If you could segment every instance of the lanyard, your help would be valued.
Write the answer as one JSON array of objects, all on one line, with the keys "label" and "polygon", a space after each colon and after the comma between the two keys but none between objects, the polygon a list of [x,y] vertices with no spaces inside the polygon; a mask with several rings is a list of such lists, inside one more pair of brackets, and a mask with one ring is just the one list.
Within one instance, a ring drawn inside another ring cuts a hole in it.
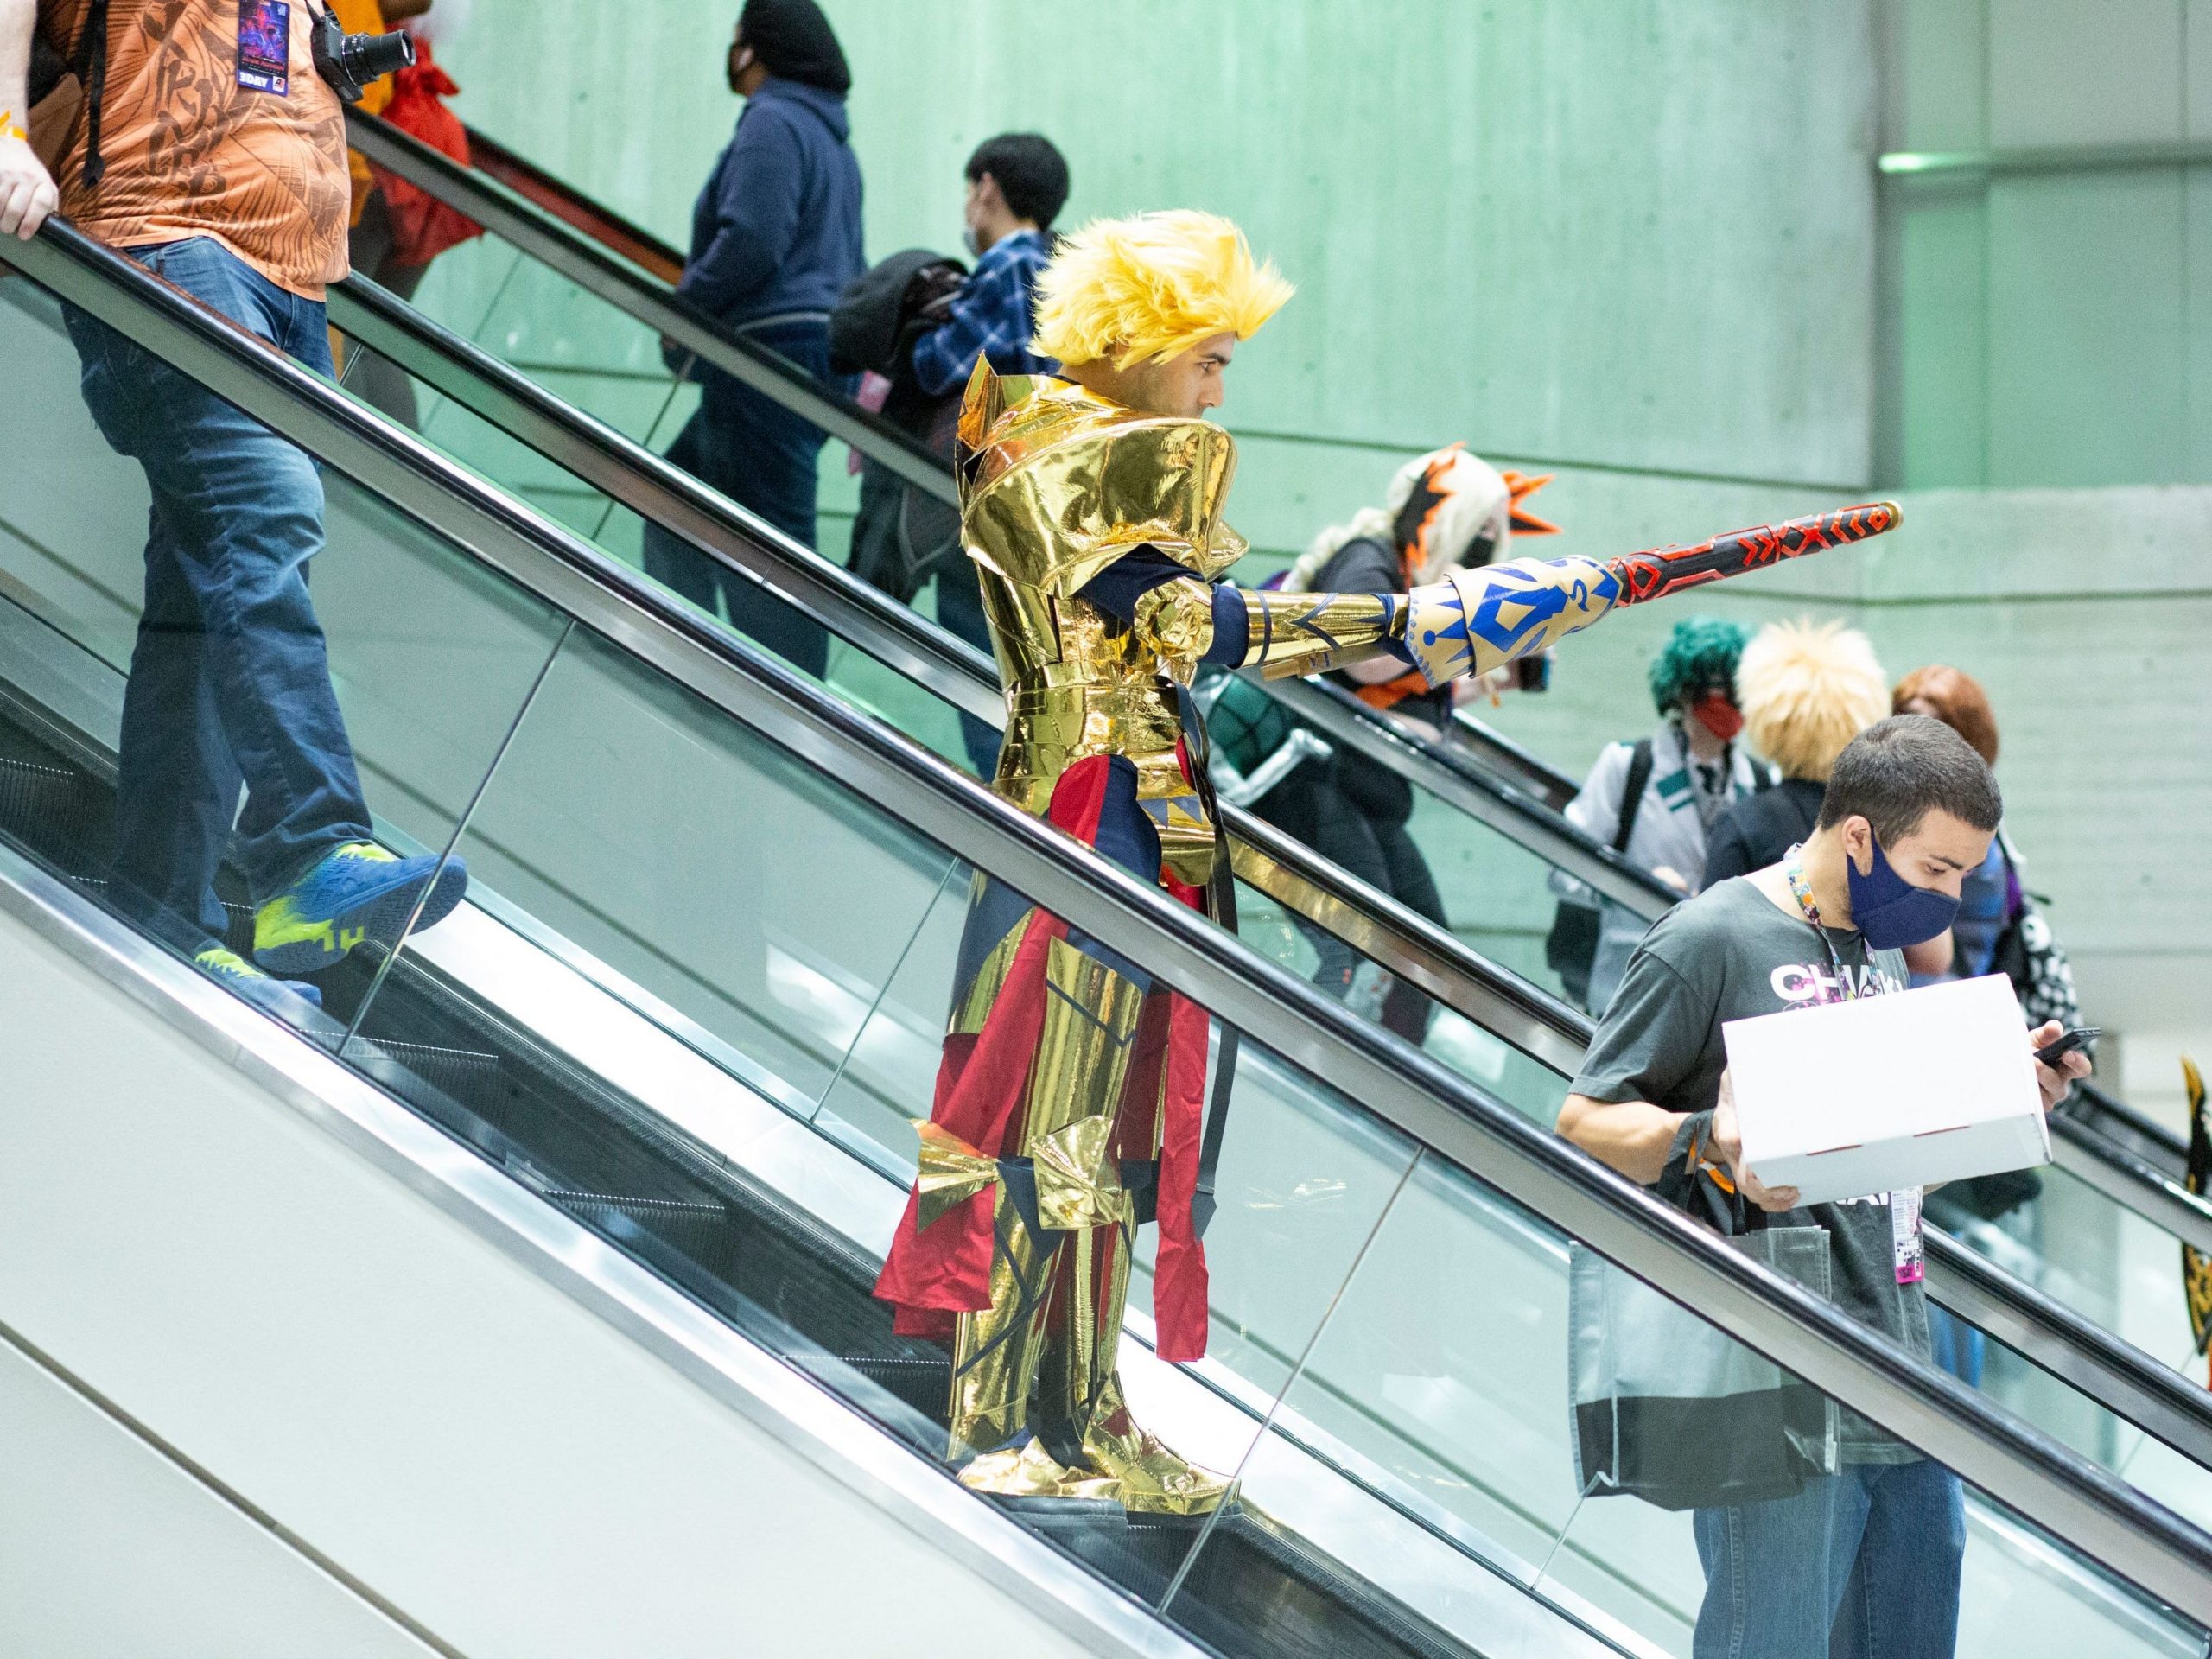
[{"label": "lanyard", "polygon": [[1802,846],[1792,846],[1785,858],[1784,872],[1791,892],[1802,915],[1820,941],[1835,974],[1843,999],[1847,1001],[1857,999],[1855,985],[1822,921],[1821,912],[1803,873],[1800,858]]}]

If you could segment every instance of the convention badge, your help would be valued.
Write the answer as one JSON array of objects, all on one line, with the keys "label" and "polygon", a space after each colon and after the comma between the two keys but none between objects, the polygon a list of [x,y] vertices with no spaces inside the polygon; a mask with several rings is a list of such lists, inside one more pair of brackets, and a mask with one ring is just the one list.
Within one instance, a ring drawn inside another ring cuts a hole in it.
[{"label": "convention badge", "polygon": [[1923,1190],[1917,1187],[1890,1193],[1896,1281],[1901,1286],[1918,1282],[1924,1278],[1925,1248],[1922,1224]]},{"label": "convention badge", "polygon": [[290,0],[239,0],[236,83],[240,89],[283,98],[289,96],[289,29]]}]

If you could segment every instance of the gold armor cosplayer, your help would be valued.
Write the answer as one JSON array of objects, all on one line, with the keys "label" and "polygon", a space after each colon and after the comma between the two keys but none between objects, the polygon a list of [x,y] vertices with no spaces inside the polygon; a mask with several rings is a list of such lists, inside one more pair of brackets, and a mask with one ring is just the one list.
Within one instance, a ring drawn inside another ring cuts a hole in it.
[{"label": "gold armor cosplayer", "polygon": [[[1350,595],[1217,588],[1247,545],[1222,519],[1236,461],[1231,436],[1204,418],[1206,377],[1289,296],[1288,285],[1255,262],[1235,226],[1201,213],[1166,213],[1091,226],[1067,242],[1041,279],[1037,349],[1060,359],[1069,378],[1001,378],[979,363],[961,417],[963,544],[976,564],[1009,714],[993,788],[1196,908],[1226,887],[1225,858],[1182,687],[1202,660],[1276,675],[1310,674],[1402,646],[1409,613],[1431,619],[1411,658],[1434,683],[1548,646],[1606,603],[1573,603],[1572,587],[1604,580],[1601,568],[1583,560],[1562,580],[1533,560],[1483,572],[1516,572],[1509,642],[1470,645],[1456,590]],[[1153,1300],[1160,1357],[1195,1359],[1205,1350],[1206,1272],[1193,1214],[1208,1042],[1205,1012],[1149,982],[1141,969],[980,874],[975,885],[931,1120],[923,1126],[919,1175],[878,1287],[904,1332],[950,1341],[950,1454],[970,1487],[1004,1495],[1115,1499],[1132,1510],[1195,1515],[1217,1504],[1226,1483],[1178,1457],[1131,1422],[1115,1369],[1135,1227],[1150,1209],[1160,1224]]]}]

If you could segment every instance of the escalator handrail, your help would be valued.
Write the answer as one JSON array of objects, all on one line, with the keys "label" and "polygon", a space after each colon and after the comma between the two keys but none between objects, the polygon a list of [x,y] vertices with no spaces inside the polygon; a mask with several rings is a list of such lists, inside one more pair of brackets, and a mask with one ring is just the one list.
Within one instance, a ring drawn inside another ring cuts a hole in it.
[{"label": "escalator handrail", "polygon": [[[572,408],[499,359],[424,317],[374,285],[356,278],[332,291],[334,322],[420,378],[569,466],[596,486],[666,524],[671,505],[701,550],[767,584],[814,620],[969,712],[998,723],[1004,702],[989,662],[969,646],[734,505],[646,449]],[[1484,958],[1455,936],[1357,881],[1263,821],[1232,808],[1224,810],[1241,874],[1559,1074],[1572,1077],[1593,1029],[1587,1017]],[[1999,1301],[2010,1329],[2040,1328],[2053,1334],[2029,1356],[2077,1383],[2085,1374],[2101,1382],[2085,1391],[2200,1463],[2212,1468],[2212,1395],[2193,1389],[2133,1346],[2075,1319],[2064,1306],[2015,1276],[1997,1269],[2000,1280],[1978,1293],[1981,1302]],[[1931,1232],[1931,1258],[1967,1273],[1962,1246]]]},{"label": "escalator handrail", "polygon": [[682,251],[659,238],[654,232],[590,200],[506,146],[474,128],[464,126],[472,166],[575,226],[584,234],[673,285],[680,276],[686,260]]},{"label": "escalator handrail", "polygon": [[[564,402],[512,367],[361,278],[351,278],[329,291],[333,324],[618,499],[685,535],[702,552],[773,593],[784,602],[970,715],[1002,726],[1006,706],[994,664],[975,648],[759,518],[639,444]],[[1530,1057],[1554,1066],[1567,1056],[1560,1035],[1573,1010],[1534,983],[1471,950],[1448,931],[1361,882],[1254,814],[1224,804],[1222,814],[1247,880],[1439,996],[1440,1000]]]},{"label": "escalator handrail", "polygon": [[1363,1021],[1196,914],[1074,844],[879,723],[837,702],[550,520],[490,488],[428,446],[334,391],[330,385],[59,220],[10,257],[38,284],[104,321],[448,538],[468,555],[868,799],[969,864],[983,868],[1243,1029],[1267,1033],[1269,1046],[1432,1154],[1527,1206],[1872,1419],[2105,1567],[2204,1624],[2212,1624],[2212,1535],[1792,1282],[1771,1274],[1431,1058]]},{"label": "escalator handrail", "polygon": [[[599,241],[576,221],[587,218],[620,222],[571,191],[565,194],[580,206],[573,217],[562,215],[503,181],[470,170],[382,119],[348,111],[348,140],[368,158],[487,228],[616,308],[802,416],[942,502],[957,505],[957,488],[947,464],[903,430],[825,389],[810,376],[674,296],[665,281]],[[1287,682],[1262,686],[1321,725],[1325,734],[1493,824],[1516,821],[1547,848],[1546,859],[1593,890],[1649,919],[1675,895],[1652,875],[1559,817],[1538,796],[1497,780],[1443,742],[1414,742],[1395,721],[1330,687],[1317,693]],[[1483,728],[1463,727],[1459,744],[1480,744]],[[1513,754],[1502,754],[1497,769],[1509,776],[1516,769]]]},{"label": "escalator handrail", "polygon": [[2131,1134],[2157,1148],[2177,1166],[2184,1166],[2188,1156],[2187,1140],[2165,1125],[2150,1118],[2124,1101],[2089,1082],[2083,1083],[2078,1090],[2093,1113],[2115,1119]]},{"label": "escalator handrail", "polygon": [[1454,710],[1451,736],[1478,752],[1481,763],[1499,772],[1556,810],[1562,809],[1580,791],[1580,783],[1570,774],[1461,708]]}]

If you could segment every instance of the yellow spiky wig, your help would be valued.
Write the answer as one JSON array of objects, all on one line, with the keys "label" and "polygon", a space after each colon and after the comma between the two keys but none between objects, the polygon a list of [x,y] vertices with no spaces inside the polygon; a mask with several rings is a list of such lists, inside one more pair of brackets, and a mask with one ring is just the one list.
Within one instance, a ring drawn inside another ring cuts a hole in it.
[{"label": "yellow spiky wig", "polygon": [[1768,624],[1745,646],[1736,671],[1738,701],[1749,742],[1790,778],[1826,782],[1839,753],[1861,731],[1889,714],[1887,681],[1867,636],[1837,621],[1816,626],[1808,620]]},{"label": "yellow spiky wig", "polygon": [[1064,241],[1038,280],[1034,350],[1071,366],[1110,358],[1120,370],[1143,361],[1167,362],[1214,335],[1230,331],[1244,340],[1258,330],[1295,291],[1271,264],[1256,264],[1243,232],[1227,219],[1196,211],[1174,210],[1091,222]]}]

